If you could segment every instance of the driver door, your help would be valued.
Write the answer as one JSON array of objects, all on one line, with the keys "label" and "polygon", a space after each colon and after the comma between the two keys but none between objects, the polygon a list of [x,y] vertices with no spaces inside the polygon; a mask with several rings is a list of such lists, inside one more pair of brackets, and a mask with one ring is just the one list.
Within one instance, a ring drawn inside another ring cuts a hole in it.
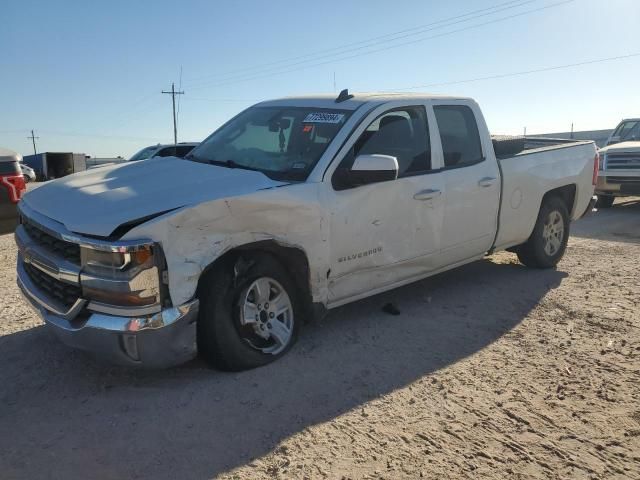
[{"label": "driver door", "polygon": [[[388,105],[371,113],[340,152],[343,156],[332,176],[332,181],[327,190],[327,203],[330,208],[330,242],[329,305],[334,306],[414,280],[436,268],[443,217],[444,186],[441,175],[432,163],[430,131],[427,120],[427,111],[424,105],[401,106],[389,109]],[[395,157],[398,162],[398,179],[353,187],[336,184],[337,171],[351,167],[356,157],[367,154],[381,154]]]}]

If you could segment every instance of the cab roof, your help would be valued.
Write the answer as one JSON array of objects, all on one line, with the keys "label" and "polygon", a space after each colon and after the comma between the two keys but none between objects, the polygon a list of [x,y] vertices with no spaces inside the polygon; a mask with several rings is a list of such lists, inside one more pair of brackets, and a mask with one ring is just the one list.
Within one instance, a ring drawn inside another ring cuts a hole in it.
[{"label": "cab roof", "polygon": [[467,100],[472,101],[472,99],[465,97],[440,95],[420,93],[400,93],[378,92],[372,92],[370,93],[354,93],[350,94],[347,100],[337,101],[340,97],[335,94],[324,94],[286,97],[278,99],[264,101],[257,104],[259,106],[291,106],[304,107],[329,108],[347,110],[355,110],[365,103],[375,103],[380,104],[393,101],[404,100],[413,100],[420,101],[433,99],[458,100]]}]

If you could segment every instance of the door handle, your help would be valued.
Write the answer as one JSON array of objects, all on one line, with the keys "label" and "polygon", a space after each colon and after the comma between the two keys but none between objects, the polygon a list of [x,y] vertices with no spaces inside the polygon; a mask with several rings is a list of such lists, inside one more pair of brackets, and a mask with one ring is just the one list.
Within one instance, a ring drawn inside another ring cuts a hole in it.
[{"label": "door handle", "polygon": [[425,189],[415,194],[413,197],[416,200],[424,201],[433,199],[441,195],[442,191],[435,189]]},{"label": "door handle", "polygon": [[496,179],[495,177],[484,177],[478,181],[478,185],[486,188],[491,186],[495,183]]}]

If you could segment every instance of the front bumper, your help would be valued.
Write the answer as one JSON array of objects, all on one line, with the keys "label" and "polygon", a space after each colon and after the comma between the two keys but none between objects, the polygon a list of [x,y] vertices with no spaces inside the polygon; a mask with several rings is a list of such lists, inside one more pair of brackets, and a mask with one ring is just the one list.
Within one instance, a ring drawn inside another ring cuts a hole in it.
[{"label": "front bumper", "polygon": [[32,283],[20,262],[18,268],[18,285],[27,299],[41,315],[47,326],[65,344],[88,352],[99,358],[115,364],[130,366],[153,368],[164,368],[181,364],[195,357],[197,353],[196,340],[196,321],[198,316],[199,304],[197,299],[180,306],[165,309],[157,313],[135,317],[126,317],[94,313],[79,314],[72,320],[50,311],[42,302],[36,286]]},{"label": "front bumper", "polygon": [[596,194],[604,194],[618,196],[629,196],[640,195],[640,171],[616,171],[611,170],[607,171],[600,171],[596,187]]}]

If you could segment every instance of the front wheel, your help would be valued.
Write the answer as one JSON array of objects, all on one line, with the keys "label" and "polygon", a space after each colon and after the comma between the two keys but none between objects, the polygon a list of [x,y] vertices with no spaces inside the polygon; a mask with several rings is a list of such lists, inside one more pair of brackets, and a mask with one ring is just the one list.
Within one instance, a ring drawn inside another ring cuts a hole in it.
[{"label": "front wheel", "polygon": [[537,268],[552,268],[559,262],[565,252],[569,235],[569,214],[565,204],[559,197],[550,197],[543,202],[532,234],[526,243],[518,247],[517,251],[518,259],[526,266]]},{"label": "front wheel", "polygon": [[197,330],[198,347],[205,360],[217,368],[234,371],[249,369],[264,365],[278,359],[288,351],[296,341],[301,322],[298,295],[294,284],[287,272],[275,258],[267,254],[256,254],[215,268],[204,277],[198,290],[201,306]]}]

